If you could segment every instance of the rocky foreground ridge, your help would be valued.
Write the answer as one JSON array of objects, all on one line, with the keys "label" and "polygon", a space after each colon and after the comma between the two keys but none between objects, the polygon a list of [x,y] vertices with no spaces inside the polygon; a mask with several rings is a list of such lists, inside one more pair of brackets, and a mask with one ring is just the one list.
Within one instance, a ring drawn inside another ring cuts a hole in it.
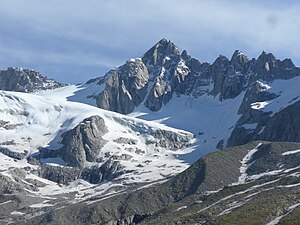
[{"label": "rocky foreground ridge", "polygon": [[185,171],[163,183],[108,198],[94,199],[94,203],[82,202],[75,205],[71,205],[59,210],[51,209],[40,216],[27,220],[26,224],[117,224],[240,224],[278,224],[296,224],[299,219],[299,187],[300,183],[299,176],[299,165],[300,147],[299,143],[267,142],[253,142],[246,145],[231,148],[210,154],[199,160]]}]

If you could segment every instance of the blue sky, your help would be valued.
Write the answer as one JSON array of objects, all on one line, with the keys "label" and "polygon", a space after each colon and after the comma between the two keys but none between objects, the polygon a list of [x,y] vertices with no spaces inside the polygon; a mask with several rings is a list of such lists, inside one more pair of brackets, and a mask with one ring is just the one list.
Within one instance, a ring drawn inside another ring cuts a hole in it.
[{"label": "blue sky", "polygon": [[84,82],[91,78],[105,74],[109,69],[122,64],[129,58],[142,56],[144,52],[162,38],[170,39],[182,50],[186,49],[191,55],[202,61],[212,62],[220,54],[230,57],[236,48],[244,52],[251,58],[258,56],[263,50],[274,53],[280,59],[291,58],[296,65],[300,65],[300,4],[295,1],[238,1],[162,0],[87,0],[83,1],[75,0],[53,0],[49,1],[31,0],[0,0],[0,68],[4,69],[10,66],[32,68],[47,76],[63,82],[75,83]]}]

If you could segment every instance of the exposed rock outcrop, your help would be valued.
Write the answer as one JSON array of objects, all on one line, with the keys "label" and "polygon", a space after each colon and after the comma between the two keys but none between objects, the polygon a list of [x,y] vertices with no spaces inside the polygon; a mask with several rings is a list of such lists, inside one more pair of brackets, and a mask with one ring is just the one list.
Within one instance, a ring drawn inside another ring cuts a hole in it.
[{"label": "exposed rock outcrop", "polygon": [[108,77],[104,91],[100,93],[97,99],[97,105],[101,108],[106,109],[125,114],[127,114],[133,111],[133,109],[143,101],[146,95],[148,81],[149,77],[147,68],[140,59],[133,59],[126,62],[126,64],[115,70],[110,71],[106,76]]},{"label": "exposed rock outcrop", "polygon": [[273,141],[298,142],[300,141],[300,126],[299,128],[300,116],[298,115],[300,103],[299,100],[275,113],[271,111],[267,112],[259,109],[259,104],[278,98],[276,94],[268,92],[265,84],[264,86],[261,82],[257,82],[252,87],[248,89],[239,110],[241,116],[236,125],[227,143],[227,146],[234,146],[244,144],[250,141],[257,140]]},{"label": "exposed rock outcrop", "polygon": [[296,142],[300,142],[300,101],[297,102],[289,106],[278,112],[273,116],[269,119],[261,133],[259,134],[258,139],[264,140],[275,141]]},{"label": "exposed rock outcrop", "polygon": [[186,147],[190,144],[191,139],[193,138],[192,135],[186,135],[184,134],[180,135],[174,132],[158,129],[151,133],[154,138],[155,138],[154,142],[157,147],[162,147],[166,149],[174,150],[179,149]]},{"label": "exposed rock outcrop", "polygon": [[93,184],[97,184],[100,183],[105,180],[108,181],[113,179],[124,173],[124,171],[121,171],[121,166],[119,161],[109,160],[100,166],[94,166],[87,168],[83,169],[80,176],[83,179]]},{"label": "exposed rock outcrop", "polygon": [[24,150],[24,153],[17,152],[13,151],[8,148],[2,147],[0,147],[0,153],[1,153],[12,158],[20,160],[26,157],[28,153],[28,151],[26,150]]},{"label": "exposed rock outcrop", "polygon": [[108,181],[113,179],[124,173],[124,171],[120,171],[121,167],[120,162],[112,160],[105,161],[105,163],[88,167],[83,168],[73,167],[66,167],[54,166],[46,164],[40,164],[40,170],[38,171],[38,175],[43,178],[47,179],[60,184],[68,185],[69,183],[78,179],[82,179],[87,181],[92,184],[98,184],[106,180]]},{"label": "exposed rock outcrop", "polygon": [[167,104],[168,102],[172,97],[172,89],[170,85],[171,84],[167,84],[162,77],[157,77],[153,86],[145,102],[145,106],[151,110],[154,111],[158,111],[164,105],[162,104]]},{"label": "exposed rock outcrop", "polygon": [[63,135],[63,139],[61,143],[64,145],[59,151],[62,158],[72,166],[81,168],[84,167],[87,162],[94,162],[97,158],[101,148],[105,145],[106,141],[102,138],[104,134],[108,132],[104,120],[99,116],[93,116],[86,119],[78,125],[73,129],[68,131]]},{"label": "exposed rock outcrop", "polygon": [[30,69],[16,68],[9,67],[7,70],[0,70],[0,90],[10,91],[25,92],[33,92],[41,90],[52,89],[58,88],[66,85],[61,83],[60,83],[43,76],[39,73]]}]

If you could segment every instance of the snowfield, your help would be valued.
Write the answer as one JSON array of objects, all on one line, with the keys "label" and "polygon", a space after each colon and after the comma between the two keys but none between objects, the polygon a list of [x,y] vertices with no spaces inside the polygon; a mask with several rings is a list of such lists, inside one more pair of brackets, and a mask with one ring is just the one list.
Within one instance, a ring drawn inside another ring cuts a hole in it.
[{"label": "snowfield", "polygon": [[[121,164],[125,171],[133,171],[130,173],[125,173],[118,178],[122,181],[117,185],[124,185],[132,183],[146,183],[159,181],[183,171],[190,165],[189,162],[178,159],[178,155],[186,154],[193,150],[193,147],[182,149],[175,151],[147,144],[147,140],[155,139],[148,131],[154,131],[158,129],[165,130],[188,136],[193,144],[193,134],[182,130],[175,129],[153,121],[149,122],[139,119],[100,109],[90,105],[78,102],[69,101],[75,91],[82,91],[77,87],[72,85],[54,90],[43,91],[33,94],[3,91],[0,92],[0,116],[1,120],[0,135],[0,147],[9,149],[12,152],[21,153],[29,156],[38,152],[40,148],[47,148],[52,150],[56,150],[62,147],[61,142],[63,133],[73,128],[87,118],[94,115],[100,115],[104,120],[109,132],[102,137],[109,142],[101,149],[100,155],[104,157],[108,153],[111,155],[120,156],[124,154],[132,156],[131,160],[120,160]],[[79,182],[75,181],[67,187],[63,187],[45,179],[40,178],[36,175],[27,173],[26,178],[30,178],[38,180],[45,184],[45,187],[40,187],[38,192],[32,192],[32,194],[45,195],[52,195],[81,190],[85,193],[93,194],[97,193],[100,194],[109,188],[113,187],[113,183],[109,185],[105,184],[101,185],[95,190],[95,186],[83,181]],[[25,167],[36,168],[37,166],[29,164],[25,158],[21,160],[16,160],[0,153],[0,163],[1,174],[9,177],[12,169]],[[133,148],[142,149],[144,153],[138,153],[129,150],[131,146],[115,142],[115,140],[121,137],[130,138],[138,141]],[[62,166],[68,165],[60,158],[49,158],[42,161],[51,165]]]},{"label": "snowfield", "polygon": [[159,122],[168,126],[189,131],[196,135],[197,141],[197,151],[194,151],[190,154],[182,157],[187,161],[192,162],[209,153],[215,151],[218,143],[223,140],[223,146],[226,146],[227,141],[236,123],[240,117],[238,114],[238,110],[242,101],[244,96],[244,92],[234,99],[230,99],[222,101],[218,100],[218,96],[214,97],[206,94],[199,97],[200,98],[195,98],[187,96],[176,96],[174,93],[173,97],[167,105],[162,107],[162,109],[157,112],[152,112],[142,104],[136,108],[134,112],[128,115],[130,116],[147,120]]}]

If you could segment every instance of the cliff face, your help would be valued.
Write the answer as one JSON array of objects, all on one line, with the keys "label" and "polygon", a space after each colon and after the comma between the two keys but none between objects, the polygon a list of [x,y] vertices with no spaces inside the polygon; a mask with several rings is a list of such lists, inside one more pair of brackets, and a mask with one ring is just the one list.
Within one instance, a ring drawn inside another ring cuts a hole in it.
[{"label": "cliff face", "polygon": [[103,119],[99,116],[95,116],[88,118],[71,130],[64,133],[62,142],[61,142],[64,146],[60,151],[61,157],[72,166],[81,168],[85,166],[87,162],[95,162],[99,153],[101,149],[107,142],[104,138],[103,140],[103,135],[108,132],[107,128]]},{"label": "cliff face", "polygon": [[135,60],[127,61],[126,64],[115,70],[110,71],[107,75],[108,76],[105,88],[103,92],[101,92],[97,98],[97,105],[101,108],[125,114],[132,112],[136,106],[140,104],[146,96],[149,76],[148,71],[146,67],[141,60],[137,59]]}]

